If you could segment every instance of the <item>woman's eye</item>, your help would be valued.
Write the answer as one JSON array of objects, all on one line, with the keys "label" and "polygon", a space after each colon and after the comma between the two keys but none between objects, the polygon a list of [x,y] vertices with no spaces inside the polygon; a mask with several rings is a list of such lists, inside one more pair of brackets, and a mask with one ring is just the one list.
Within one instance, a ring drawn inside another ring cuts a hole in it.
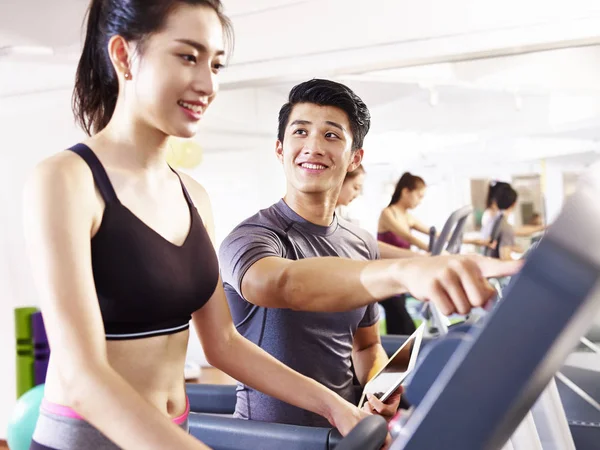
[{"label": "woman's eye", "polygon": [[179,55],[186,61],[192,63],[196,63],[197,61],[196,57],[194,55],[184,54],[183,55]]}]

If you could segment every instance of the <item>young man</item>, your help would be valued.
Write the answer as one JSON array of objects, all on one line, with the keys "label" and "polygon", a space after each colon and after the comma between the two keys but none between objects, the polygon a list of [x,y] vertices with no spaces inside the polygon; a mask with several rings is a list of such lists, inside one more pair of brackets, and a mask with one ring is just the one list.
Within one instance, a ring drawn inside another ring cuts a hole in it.
[{"label": "young man", "polygon": [[[346,86],[328,80],[312,80],[297,85],[290,93],[288,102],[280,110],[276,154],[283,166],[287,181],[286,196],[277,203],[246,220],[233,230],[221,245],[220,259],[225,289],[234,322],[240,333],[292,368],[322,383],[350,401],[356,402],[353,385],[353,370],[362,385],[388,360],[379,339],[377,301],[408,291],[417,298],[434,301],[445,315],[455,311],[465,314],[474,306],[482,306],[494,292],[483,277],[515,272],[517,266],[479,258],[441,257],[380,260],[376,239],[363,230],[335,216],[334,210],[345,174],[359,167],[363,156],[363,140],[370,127],[370,116],[366,105]],[[265,395],[247,386],[239,385],[235,416],[255,420],[314,426],[328,426],[320,417]],[[401,396],[395,395],[384,404],[374,397],[369,400],[370,409],[389,418],[396,412]]]}]

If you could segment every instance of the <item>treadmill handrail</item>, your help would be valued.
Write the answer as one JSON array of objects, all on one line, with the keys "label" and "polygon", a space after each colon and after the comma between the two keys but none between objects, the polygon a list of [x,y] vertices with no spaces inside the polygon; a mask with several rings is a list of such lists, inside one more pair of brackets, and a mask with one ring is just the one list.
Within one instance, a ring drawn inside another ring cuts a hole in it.
[{"label": "treadmill handrail", "polygon": [[236,385],[224,385],[204,384],[186,383],[186,392],[189,402],[191,412],[197,412],[219,414],[234,414],[237,399],[236,394]]},{"label": "treadmill handrail", "polygon": [[191,434],[211,448],[243,449],[252,448],[264,450],[278,450],[282,448],[289,450],[324,450],[328,448],[330,436],[332,429],[328,428],[300,426],[241,419],[202,413],[189,413],[189,429]]},{"label": "treadmill handrail", "polygon": [[500,212],[494,220],[489,240],[490,245],[496,241],[496,247],[494,248],[487,246],[484,249],[484,256],[493,257],[499,258],[499,254],[500,250],[499,245],[499,240],[501,232],[501,224],[504,219],[504,213]]},{"label": "treadmill handrail", "polygon": [[[446,221],[440,235],[435,241],[432,247],[432,256],[440,255],[443,251],[445,246],[457,253],[456,249],[459,248],[458,244],[462,239],[462,232],[467,219],[473,210],[472,206],[466,205],[453,212]],[[431,313],[433,324],[441,335],[447,334],[449,321],[439,310],[433,303],[429,303],[427,307]]]},{"label": "treadmill handrail", "polygon": [[439,236],[435,241],[432,250],[432,255],[440,255],[443,251],[447,243],[452,239],[456,239],[461,233],[463,231],[458,229],[457,225],[461,220],[463,224],[467,217],[472,213],[473,209],[471,205],[466,205],[452,213],[446,221]]}]

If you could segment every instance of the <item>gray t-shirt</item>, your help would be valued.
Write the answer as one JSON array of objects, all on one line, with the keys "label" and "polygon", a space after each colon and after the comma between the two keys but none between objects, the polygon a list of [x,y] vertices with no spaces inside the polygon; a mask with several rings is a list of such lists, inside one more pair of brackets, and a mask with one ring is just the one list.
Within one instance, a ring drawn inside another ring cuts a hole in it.
[{"label": "gray t-shirt", "polygon": [[[294,260],[324,256],[336,256],[360,260],[373,260],[379,258],[377,242],[369,233],[335,216],[331,226],[321,226],[308,222],[293,211],[284,201],[279,202],[249,218],[236,227],[223,242],[220,249],[220,261],[225,290],[234,323],[241,334],[291,368],[321,383],[351,402],[356,402],[353,385],[353,373],[351,369],[351,358],[354,335],[359,327],[373,326],[379,319],[378,306],[374,304],[345,312],[332,313],[295,311],[288,309],[258,307],[246,301],[241,294],[241,282],[246,271],[256,262],[264,257],[275,256]],[[235,417],[264,421],[310,426],[329,426],[328,421],[319,415],[293,406],[254,390],[246,385],[238,384]],[[260,367],[247,369],[260,371]]]},{"label": "gray t-shirt", "polygon": [[493,256],[499,257],[500,250],[504,247],[512,247],[516,245],[516,241],[514,229],[508,222],[504,215],[501,217],[496,217],[488,222],[485,227],[482,227],[481,233],[482,239],[487,240],[491,239],[492,233],[497,220],[501,221],[499,225],[498,245],[497,246]]}]

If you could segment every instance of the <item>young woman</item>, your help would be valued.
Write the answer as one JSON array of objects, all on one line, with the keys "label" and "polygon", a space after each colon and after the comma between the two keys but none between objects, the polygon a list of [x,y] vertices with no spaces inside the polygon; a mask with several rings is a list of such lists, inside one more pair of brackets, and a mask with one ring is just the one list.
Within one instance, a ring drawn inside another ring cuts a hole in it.
[{"label": "young woman", "polygon": [[361,165],[353,171],[346,174],[337,201],[336,208],[347,206],[361,194],[363,187],[366,173],[364,167]]},{"label": "young woman", "polygon": [[378,240],[401,248],[409,249],[413,245],[422,250],[428,251],[428,244],[416,237],[411,232],[413,229],[425,234],[429,235],[429,228],[421,223],[409,213],[410,210],[416,208],[421,202],[424,196],[426,187],[424,180],[407,172],[402,175],[397,184],[389,205],[382,212],[379,219],[378,230]]},{"label": "young woman", "polygon": [[[357,198],[361,193],[365,182],[366,172],[362,164],[358,168],[346,174],[336,205],[336,215],[350,221],[352,220],[346,217],[344,208]],[[423,255],[405,248],[401,248],[378,240],[378,246],[382,260],[383,259],[405,258],[412,257],[423,256]]]},{"label": "young woman", "polygon": [[186,433],[188,408],[183,373],[190,322],[192,318],[209,362],[247,385],[289,403],[324,416],[345,435],[365,414],[316,382],[294,372],[240,336],[232,323],[219,275],[218,263],[211,241],[213,221],[207,192],[191,178],[173,170],[164,162],[169,136],[190,137],[196,133],[200,120],[217,93],[219,72],[228,53],[225,44],[233,35],[219,0],[93,0],[90,6],[85,43],[77,71],[73,111],[90,138],[39,163],[28,182],[25,197],[25,224],[29,255],[52,350],[43,403],[31,448],[67,450],[87,448],[200,449],[207,447]]},{"label": "young woman", "polygon": [[[417,207],[424,196],[426,186],[424,180],[407,172],[402,175],[397,184],[389,204],[381,214],[379,220],[377,237],[381,244],[385,244],[407,250],[413,245],[422,250],[428,251],[428,245],[410,233],[414,229],[428,235],[429,229],[409,214],[409,210]],[[399,295],[380,302],[385,311],[387,331],[388,334],[410,335],[416,328],[414,323],[406,308],[406,295]]]}]

